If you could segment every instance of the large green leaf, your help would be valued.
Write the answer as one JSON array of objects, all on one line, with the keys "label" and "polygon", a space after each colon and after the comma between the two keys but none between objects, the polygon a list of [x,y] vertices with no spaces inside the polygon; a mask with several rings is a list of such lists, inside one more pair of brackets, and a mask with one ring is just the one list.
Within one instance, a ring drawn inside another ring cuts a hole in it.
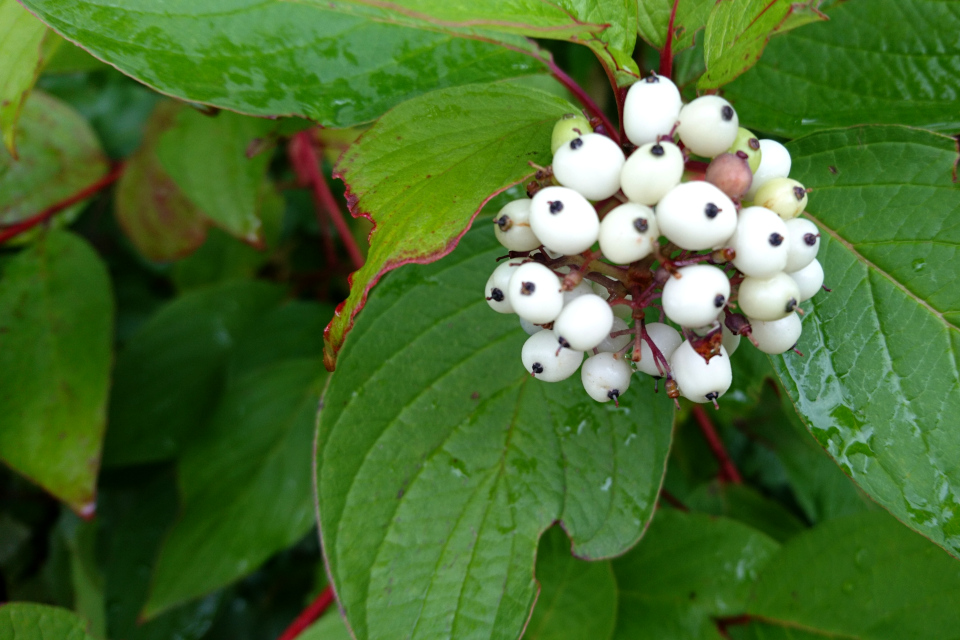
[{"label": "large green leaf", "polygon": [[468,86],[438,91],[400,105],[386,115],[343,154],[337,170],[348,186],[348,200],[352,214],[370,217],[377,226],[370,238],[371,244],[365,265],[352,276],[350,296],[339,309],[327,332],[326,360],[332,364],[371,288],[387,272],[403,264],[431,262],[451,252],[487,199],[535,172],[529,163],[550,164],[550,137],[554,123],[562,114],[578,110],[561,98],[510,83]]},{"label": "large green leaf", "polygon": [[816,637],[842,638],[853,640],[902,640],[908,638],[933,638],[948,640],[960,639],[960,610],[955,606],[960,594],[960,564],[928,541],[904,527],[882,511],[841,518],[825,523],[787,542],[761,571],[749,612],[769,623],[816,632]]},{"label": "large green leaf", "polygon": [[514,318],[493,313],[480,294],[501,249],[488,226],[466,235],[453,255],[433,266],[409,266],[392,274],[374,292],[324,396],[319,428],[317,489],[323,547],[338,594],[356,638],[404,637],[517,638],[536,594],[533,570],[538,537],[557,520],[571,536],[575,555],[597,559],[622,553],[639,538],[653,511],[670,441],[672,406],[663,394],[655,395],[639,379],[617,407],[595,403],[583,393],[578,377],[556,384],[541,383],[525,373],[518,356],[526,336]]},{"label": "large green leaf", "polygon": [[[706,24],[704,47],[706,71],[698,82],[698,89],[710,89],[719,87],[731,81],[755,64],[772,36],[824,18],[816,9],[819,0],[808,0],[801,2],[790,0],[718,0]],[[754,126],[752,121],[744,120]]]},{"label": "large green leaf", "polygon": [[189,200],[163,167],[157,153],[157,144],[162,132],[172,126],[181,106],[172,101],[164,101],[157,105],[145,127],[143,144],[127,161],[126,168],[117,186],[115,202],[115,215],[124,232],[143,256],[152,261],[168,261],[188,255],[204,243],[209,224],[202,211]]},{"label": "large green leaf", "polygon": [[163,543],[155,569],[150,595],[143,614],[148,617],[226,585],[258,568],[270,555],[289,546],[302,537],[313,525],[311,478],[311,448],[321,381],[327,376],[319,359],[300,359],[264,367],[235,380],[227,388],[209,424],[189,441],[178,464],[182,512]]},{"label": "large green leaf", "polygon": [[700,640],[721,640],[712,618],[744,613],[753,584],[759,572],[776,552],[779,546],[773,539],[736,521],[694,513],[684,513],[668,508],[659,510],[643,542],[627,554],[612,563],[617,580],[620,598],[615,639]]},{"label": "large green leaf", "polygon": [[177,454],[185,441],[195,438],[216,405],[223,387],[227,360],[238,335],[270,309],[276,307],[285,293],[281,288],[259,282],[239,281],[186,294],[167,305],[151,318],[129,342],[118,357],[110,413],[110,426],[105,447],[107,465],[133,464],[169,459]]},{"label": "large green leaf", "polygon": [[79,617],[66,609],[45,605],[30,603],[9,603],[0,606],[0,640],[96,640],[86,632],[86,623]]},{"label": "large green leaf", "polygon": [[675,3],[677,7],[674,22],[672,49],[674,54],[692,46],[698,32],[704,28],[715,4],[715,0],[636,0],[639,16],[639,35],[653,47],[662,50],[665,46],[669,29],[670,17]]},{"label": "large green leaf", "polygon": [[[18,125],[19,160],[15,160],[5,152],[0,153],[0,225],[10,225],[39,213],[48,207],[66,199],[103,177],[109,169],[108,162],[93,131],[84,119],[68,105],[36,90],[25,103]],[[70,215],[68,211],[57,215],[59,219]]]},{"label": "large green leaf", "polygon": [[347,126],[371,120],[398,103],[435,88],[523,75],[543,70],[542,62],[517,50],[534,51],[522,40],[509,48],[482,41],[372,21],[359,16],[351,16],[329,6],[277,0],[197,0],[178,2],[174,8],[152,0],[134,0],[110,4],[82,0],[65,4],[59,0],[25,0],[25,4],[58,32],[126,73],[169,95],[256,115],[302,115],[329,126]]},{"label": "large green leaf", "polygon": [[736,105],[741,121],[756,129],[791,137],[833,127],[869,123],[914,125],[948,133],[960,131],[960,110],[956,109],[960,86],[960,44],[955,36],[960,29],[960,3],[931,0],[869,0],[840,3],[829,12],[830,22],[813,25],[773,40],[755,69],[727,87],[727,96]]},{"label": "large green leaf", "polygon": [[572,638],[603,640],[610,638],[614,628],[617,610],[617,585],[609,561],[584,561],[571,556],[570,540],[560,527],[553,527],[542,536],[537,553],[535,573],[540,589],[534,609],[523,636],[526,640],[564,640]]},{"label": "large green leaf", "polygon": [[954,139],[913,129],[881,126],[847,129],[811,135],[787,145],[793,156],[793,175],[813,190],[808,210],[822,232],[821,259],[831,293],[821,292],[807,305],[799,347],[806,357],[776,357],[776,372],[810,430],[849,476],[898,518],[955,554],[960,556],[960,431],[956,418],[960,413],[960,329],[960,270],[957,266],[957,250],[960,245],[960,188],[950,176],[957,157]]},{"label": "large green leaf", "polygon": [[46,26],[31,15],[15,0],[0,0],[0,68],[4,69],[0,80],[0,135],[9,152],[16,156],[15,138],[17,120],[27,96],[42,68],[56,50],[59,38],[49,38]]},{"label": "large green leaf", "polygon": [[89,244],[70,233],[54,230],[4,264],[0,286],[0,456],[12,468],[30,478],[83,515],[92,515],[95,505],[95,486],[104,431],[112,354],[113,303],[107,269]]},{"label": "large green leaf", "polygon": [[161,134],[156,148],[157,156],[166,171],[186,197],[217,225],[233,235],[255,245],[262,245],[263,240],[259,213],[262,187],[270,154],[260,153],[251,158],[247,158],[246,152],[250,144],[276,126],[272,121],[242,116],[231,112],[221,112],[214,117],[205,115],[194,109],[182,109],[173,125]]}]

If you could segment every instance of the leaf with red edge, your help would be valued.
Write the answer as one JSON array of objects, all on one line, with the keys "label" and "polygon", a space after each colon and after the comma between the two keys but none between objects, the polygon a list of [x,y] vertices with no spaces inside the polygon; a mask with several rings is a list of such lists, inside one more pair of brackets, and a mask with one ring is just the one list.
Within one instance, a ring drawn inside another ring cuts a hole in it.
[{"label": "leaf with red edge", "polygon": [[440,90],[409,101],[388,112],[343,155],[335,174],[348,184],[347,200],[352,214],[367,217],[375,223],[366,264],[351,276],[351,291],[325,332],[325,362],[332,370],[339,350],[371,288],[387,272],[405,264],[433,262],[452,251],[487,199],[534,173],[530,163],[545,165],[550,163],[550,139],[554,123],[561,115],[579,110],[561,98],[513,83],[492,83]]}]

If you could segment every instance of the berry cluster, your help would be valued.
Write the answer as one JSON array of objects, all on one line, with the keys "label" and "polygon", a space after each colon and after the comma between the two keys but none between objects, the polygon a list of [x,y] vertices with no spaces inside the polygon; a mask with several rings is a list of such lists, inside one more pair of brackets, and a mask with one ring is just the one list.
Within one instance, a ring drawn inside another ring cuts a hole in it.
[{"label": "berry cluster", "polygon": [[509,250],[508,259],[497,266],[486,285],[485,297],[495,312],[516,313],[529,336],[520,353],[523,364],[534,377],[549,382],[564,380],[580,369],[584,390],[598,402],[616,401],[627,390],[635,370],[665,381],[669,397],[715,403],[732,384],[730,358],[744,335],[763,352],[774,354],[793,350],[802,330],[798,305],[820,291],[825,275],[816,257],[821,237],[815,224],[800,216],[807,203],[807,189],[788,177],[792,158],[776,140],[760,140],[740,126],[735,109],[723,98],[707,94],[685,105],[673,81],[653,74],[630,87],[623,108],[623,130],[630,142],[628,154],[581,115],[568,115],[557,123],[552,134],[553,165],[539,171],[527,190],[530,197],[508,203],[494,218],[496,238]]}]

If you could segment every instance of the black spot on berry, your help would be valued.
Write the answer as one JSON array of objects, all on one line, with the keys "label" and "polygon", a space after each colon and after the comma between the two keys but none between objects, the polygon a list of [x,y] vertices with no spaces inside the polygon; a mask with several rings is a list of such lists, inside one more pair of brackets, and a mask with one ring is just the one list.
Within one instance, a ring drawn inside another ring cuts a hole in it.
[{"label": "black spot on berry", "polygon": [[536,287],[535,283],[531,282],[522,282],[520,291],[522,295],[531,295],[535,292]]},{"label": "black spot on berry", "polygon": [[563,202],[559,201],[548,201],[549,206],[549,210],[551,214],[556,214],[562,211],[564,207]]},{"label": "black spot on berry", "polygon": [[569,343],[565,338],[559,336],[558,341],[561,346],[565,348],[570,348],[570,344]]},{"label": "black spot on berry", "polygon": [[750,148],[756,151],[760,149],[760,144],[758,139],[756,138],[750,138],[747,143]]},{"label": "black spot on berry", "polygon": [[707,400],[714,401],[718,399],[719,397],[719,393],[717,392],[711,392],[705,395],[705,396]]},{"label": "black spot on berry", "polygon": [[651,154],[658,157],[664,155],[665,151],[661,144],[655,144],[650,150]]},{"label": "black spot on berry", "polygon": [[806,195],[806,191],[803,187],[799,186],[794,186],[793,191],[795,196],[798,201],[802,201]]},{"label": "black spot on berry", "polygon": [[621,392],[617,389],[610,389],[612,390],[608,391],[607,396],[609,399],[613,400],[619,397],[620,393]]},{"label": "black spot on berry", "polygon": [[542,374],[544,370],[543,366],[539,363],[534,363],[531,368],[534,374]]},{"label": "black spot on berry", "polygon": [[634,222],[634,226],[638,232],[642,233],[646,233],[649,228],[649,224],[646,218],[637,218]]},{"label": "black spot on berry", "polygon": [[775,232],[770,234],[768,240],[771,245],[775,247],[780,246],[785,238],[780,234]]},{"label": "black spot on berry", "polygon": [[569,143],[569,147],[573,150],[577,150],[583,146],[583,140],[578,137],[573,140]]},{"label": "black spot on berry", "polygon": [[502,302],[505,297],[502,291],[498,288],[493,288],[491,291],[491,297],[494,301],[498,302]]},{"label": "black spot on berry", "polygon": [[732,107],[726,104],[721,110],[721,115],[724,121],[731,121],[735,115]]},{"label": "black spot on berry", "polygon": [[707,203],[704,209],[704,212],[707,217],[711,219],[715,218],[721,210],[720,208],[713,203]]},{"label": "black spot on berry", "polygon": [[725,301],[725,297],[721,294],[717,294],[714,299],[714,303],[715,307],[720,308],[724,307]]},{"label": "black spot on berry", "polygon": [[742,150],[738,150],[736,153],[737,157],[741,159],[746,160],[750,157],[749,156],[746,152]]},{"label": "black spot on berry", "polygon": [[656,75],[652,75],[647,77],[644,81],[649,84],[659,83],[660,81],[660,77]]},{"label": "black spot on berry", "polygon": [[812,233],[808,233],[803,236],[804,241],[807,245],[813,247],[816,243],[817,239],[817,235]]},{"label": "black spot on berry", "polygon": [[785,306],[785,310],[788,314],[793,311],[797,308],[798,304],[797,300],[794,297],[788,300]]},{"label": "black spot on berry", "polygon": [[506,231],[511,225],[511,221],[508,215],[504,215],[496,220],[496,223],[499,227],[501,231]]}]

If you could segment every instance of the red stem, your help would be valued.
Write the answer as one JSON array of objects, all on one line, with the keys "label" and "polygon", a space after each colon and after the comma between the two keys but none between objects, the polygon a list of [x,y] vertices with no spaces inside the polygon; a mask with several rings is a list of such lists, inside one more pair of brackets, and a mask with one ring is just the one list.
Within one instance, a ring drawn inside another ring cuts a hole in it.
[{"label": "red stem", "polygon": [[607,135],[617,143],[620,144],[620,138],[618,130],[614,128],[611,122],[596,103],[577,82],[556,65],[555,61],[552,58],[547,62],[553,76],[560,82],[572,93],[573,93],[586,110],[592,115],[600,120],[603,126],[607,130]]},{"label": "red stem", "polygon": [[31,217],[9,226],[0,228],[0,245],[17,236],[43,223],[59,212],[94,195],[117,180],[123,173],[125,165],[119,163],[113,167],[110,173],[87,187]]},{"label": "red stem", "polygon": [[[291,139],[287,149],[291,164],[297,176],[298,185],[302,187],[312,187],[312,175],[310,167],[313,162],[309,149],[311,142],[309,137],[303,137],[302,132],[297,134]],[[328,269],[336,270],[338,264],[335,245],[329,224],[329,219],[325,208],[321,206],[315,206],[315,213],[321,234],[322,242]]]},{"label": "red stem", "polygon": [[294,640],[314,622],[319,618],[334,601],[334,594],[331,586],[327,586],[308,607],[301,612],[298,616],[285,630],[279,637],[278,640]]},{"label": "red stem", "polygon": [[313,136],[311,131],[298,132],[295,137],[300,139],[300,143],[303,160],[302,167],[306,181],[311,187],[315,205],[326,210],[339,234],[355,269],[360,269],[364,263],[364,259],[350,231],[345,218],[320,169],[319,159],[313,146]]},{"label": "red stem", "polygon": [[673,59],[672,42],[674,38],[674,27],[677,9],[679,0],[674,0],[668,24],[668,29],[665,40],[664,46],[661,52],[659,74],[668,78],[672,78],[673,64]]},{"label": "red stem", "polygon": [[660,496],[665,502],[674,508],[683,512],[689,512],[689,508],[678,499],[665,489],[661,489]]},{"label": "red stem", "polygon": [[694,405],[692,412],[694,417],[704,436],[710,449],[720,464],[719,480],[737,484],[742,483],[742,478],[726,450],[712,422],[701,405]]}]

